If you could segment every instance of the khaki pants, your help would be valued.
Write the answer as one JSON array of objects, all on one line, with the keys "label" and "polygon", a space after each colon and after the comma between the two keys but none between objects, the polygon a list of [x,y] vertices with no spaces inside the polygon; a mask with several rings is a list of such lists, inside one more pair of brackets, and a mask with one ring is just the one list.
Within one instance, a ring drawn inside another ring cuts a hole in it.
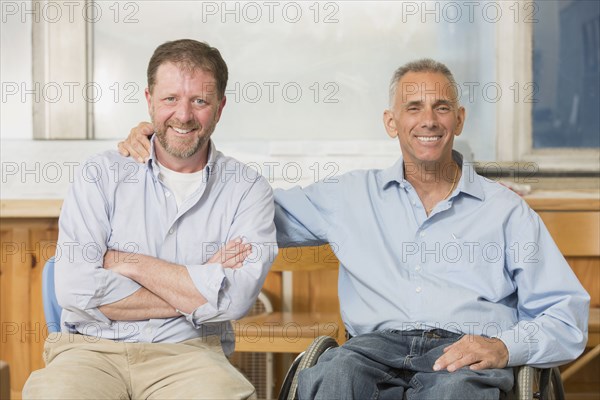
[{"label": "khaki pants", "polygon": [[254,387],[229,362],[223,354],[219,338],[215,336],[194,339],[180,343],[131,343],[117,342],[80,335],[54,333],[47,338],[44,349],[44,359],[46,367],[31,374],[23,390],[23,399],[230,399],[252,399],[256,397]]}]

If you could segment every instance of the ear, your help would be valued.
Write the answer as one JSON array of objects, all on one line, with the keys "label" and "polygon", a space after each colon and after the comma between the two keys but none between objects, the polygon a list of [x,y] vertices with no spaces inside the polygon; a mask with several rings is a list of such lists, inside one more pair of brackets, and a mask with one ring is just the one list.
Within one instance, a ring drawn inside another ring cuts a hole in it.
[{"label": "ear", "polygon": [[144,92],[146,100],[147,100],[148,110],[150,114],[151,116],[152,114],[152,105],[151,107],[152,101],[152,96],[149,90],[149,88],[145,88],[145,92]]},{"label": "ear", "polygon": [[388,135],[392,138],[396,138],[398,135],[398,133],[396,125],[396,121],[394,117],[394,113],[393,111],[388,109],[384,111],[383,116],[383,122]]},{"label": "ear", "polygon": [[464,126],[466,115],[466,111],[464,107],[460,106],[457,111],[457,125],[454,134],[455,136],[459,136],[462,132]]},{"label": "ear", "polygon": [[215,118],[215,122],[219,122],[222,112],[226,104],[226,96],[224,95],[218,107],[217,113]]}]

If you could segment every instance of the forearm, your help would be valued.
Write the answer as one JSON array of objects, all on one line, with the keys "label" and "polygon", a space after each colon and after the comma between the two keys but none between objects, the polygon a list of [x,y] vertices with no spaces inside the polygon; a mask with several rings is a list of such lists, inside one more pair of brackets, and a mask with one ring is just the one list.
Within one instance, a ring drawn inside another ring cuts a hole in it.
[{"label": "forearm", "polygon": [[197,289],[184,266],[167,262],[154,257],[138,254],[130,254],[132,261],[128,262],[128,269],[122,273],[134,280],[175,309],[188,313],[192,313],[196,308],[208,302]]},{"label": "forearm", "polygon": [[130,321],[145,320],[153,318],[167,318],[180,316],[176,309],[167,302],[147,289],[143,287],[131,295],[114,303],[103,305],[98,308],[106,317],[114,321]]}]

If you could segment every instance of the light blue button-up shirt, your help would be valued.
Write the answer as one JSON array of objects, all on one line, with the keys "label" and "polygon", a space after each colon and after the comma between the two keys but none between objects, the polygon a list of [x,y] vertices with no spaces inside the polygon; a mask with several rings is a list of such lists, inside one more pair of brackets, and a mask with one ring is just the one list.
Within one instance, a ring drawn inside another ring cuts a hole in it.
[{"label": "light blue button-up shirt", "polygon": [[[146,164],[140,164],[113,151],[108,151],[90,158],[78,169],[62,208],[59,223],[59,234],[55,276],[57,297],[62,308],[63,330],[109,339],[136,342],[179,342],[204,335],[220,334],[225,352],[233,351],[233,338],[229,321],[243,316],[254,303],[277,252],[273,219],[274,210],[272,189],[264,178],[243,164],[217,151],[211,141],[208,164],[203,171],[203,178],[199,188],[184,201],[178,210],[174,194],[161,182],[153,146],[150,159]],[[129,297],[141,287],[138,283],[119,274],[103,268],[103,256],[108,249],[145,254],[185,266],[198,290],[208,301],[190,314],[179,317],[138,321],[111,321],[97,307]],[[240,236],[253,245],[253,250],[240,269],[223,268],[220,263],[207,263],[208,259],[227,242]]]},{"label": "light blue button-up shirt", "polygon": [[509,350],[509,366],[522,365],[552,366],[574,359],[583,351],[587,338],[587,323],[590,298],[566,262],[537,214],[517,195],[501,185],[477,175],[472,165],[462,164],[462,156],[455,151],[455,160],[463,167],[459,183],[448,199],[438,204],[428,217],[414,187],[404,178],[402,158],[389,169],[356,171],[302,188],[275,190],[276,222],[279,246],[330,244],[340,261],[339,280],[339,296],[342,318],[349,333],[356,335],[384,329],[423,329],[440,328],[455,332],[501,338]]}]

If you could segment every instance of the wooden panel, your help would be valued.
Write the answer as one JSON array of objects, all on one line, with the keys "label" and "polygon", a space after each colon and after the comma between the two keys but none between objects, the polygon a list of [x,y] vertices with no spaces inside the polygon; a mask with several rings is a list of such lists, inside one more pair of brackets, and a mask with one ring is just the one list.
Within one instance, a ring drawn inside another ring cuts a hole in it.
[{"label": "wooden panel", "polygon": [[8,227],[4,225],[8,232],[2,235],[2,288],[1,321],[2,325],[1,336],[2,347],[0,357],[9,363],[11,377],[11,397],[20,398],[20,392],[31,371],[31,349],[26,340],[26,331],[31,311],[29,292],[30,273],[33,262],[33,254],[28,252],[29,233],[27,227]]},{"label": "wooden panel", "polygon": [[327,270],[301,271],[293,271],[293,300],[292,307],[295,312],[310,313],[332,313],[336,315],[336,322],[339,327],[337,338],[339,343],[345,343],[345,328],[340,314],[338,292],[338,270]]},{"label": "wooden panel", "polygon": [[281,289],[282,285],[282,273],[277,271],[270,271],[261,290],[268,298],[271,302],[273,307],[273,311],[282,311],[282,293]]},{"label": "wooden panel", "polygon": [[283,248],[279,249],[279,253],[274,262],[272,268],[273,271],[308,271],[328,269],[337,270],[339,263],[330,246],[328,245],[320,246]]},{"label": "wooden panel", "polygon": [[591,297],[590,303],[592,307],[600,307],[600,258],[596,257],[566,257],[567,261],[578,278]]},{"label": "wooden panel", "polygon": [[[10,306],[12,303],[12,297],[13,293],[11,289],[12,275],[13,255],[8,254],[18,251],[18,247],[14,246],[13,235],[12,229],[4,224],[2,224],[2,229],[0,229],[0,241],[1,245],[0,252],[0,338],[0,359],[8,362],[10,368],[14,368],[13,365],[15,362],[11,353],[13,349],[7,338],[8,335],[17,330],[11,320],[11,313]],[[14,383],[11,382],[11,388],[14,388]],[[12,375],[16,374],[11,371]]]},{"label": "wooden panel", "polygon": [[600,212],[538,212],[564,256],[600,256]]},{"label": "wooden panel", "polygon": [[590,311],[588,326],[588,336],[589,334],[588,343],[588,347],[592,347],[595,346],[600,345],[600,308],[594,306]]},{"label": "wooden panel", "polygon": [[[598,399],[600,398],[600,379],[598,378],[600,375],[600,357],[597,357],[580,370],[568,380],[564,382],[565,391],[567,394],[566,398],[570,400],[579,398]],[[563,371],[572,365],[572,362],[559,368]],[[586,394],[590,397],[585,397]],[[586,353],[590,351],[587,349]]]}]

